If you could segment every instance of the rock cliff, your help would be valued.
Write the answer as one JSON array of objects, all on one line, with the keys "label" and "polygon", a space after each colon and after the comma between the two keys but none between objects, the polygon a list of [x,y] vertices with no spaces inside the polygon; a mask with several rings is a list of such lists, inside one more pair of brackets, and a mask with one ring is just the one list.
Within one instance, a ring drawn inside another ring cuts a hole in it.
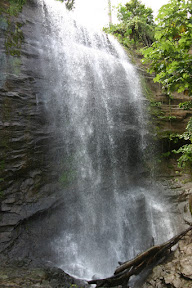
[{"label": "rock cliff", "polygon": [[[1,203],[0,210],[0,244],[1,260],[7,261],[7,257],[35,258],[35,253],[41,250],[41,255],[48,255],[50,260],[52,252],[49,244],[54,235],[59,234],[58,223],[61,218],[63,200],[60,194],[61,186],[59,179],[60,170],[56,166],[57,150],[61,148],[62,139],[54,137],[54,129],[51,125],[51,118],[43,102],[44,101],[40,92],[43,78],[40,59],[41,49],[47,49],[39,44],[38,31],[42,30],[41,12],[36,1],[28,0],[23,7],[22,12],[11,13],[10,1],[3,0],[0,4],[1,13],[0,18],[0,117],[0,199]],[[192,114],[190,110],[180,110],[177,105],[180,101],[180,94],[173,99],[169,99],[162,93],[160,88],[149,79],[151,90],[156,96],[152,101],[155,107],[156,126],[158,127],[158,137],[165,138],[172,132],[183,132],[189,118]],[[40,271],[39,281],[45,281],[45,287],[55,287],[48,283],[46,271]],[[6,274],[5,270],[0,274],[9,278],[11,274]],[[31,235],[36,235],[34,242]],[[51,222],[52,228],[48,229]],[[13,244],[17,244],[15,249]]]},{"label": "rock cliff", "polygon": [[52,134],[48,128],[50,124],[46,116],[46,112],[39,92],[41,75],[41,70],[39,58],[39,48],[37,36],[37,31],[41,28],[39,7],[33,1],[29,1],[24,6],[21,13],[16,10],[12,13],[10,1],[1,1],[0,40],[0,105],[1,109],[0,118],[0,198],[1,202],[0,215],[0,251],[4,251],[19,236],[21,224],[28,219],[32,220],[38,213],[42,214],[53,206],[58,205],[58,194],[59,188],[57,184],[58,180],[57,174],[54,168],[54,156],[53,147],[49,144],[54,142],[54,131]]}]

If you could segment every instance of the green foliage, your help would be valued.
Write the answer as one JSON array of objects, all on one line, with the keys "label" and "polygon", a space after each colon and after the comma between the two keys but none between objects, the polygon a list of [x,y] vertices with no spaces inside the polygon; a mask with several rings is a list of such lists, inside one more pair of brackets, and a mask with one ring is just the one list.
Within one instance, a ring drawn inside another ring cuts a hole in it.
[{"label": "green foliage", "polygon": [[124,6],[120,4],[118,7],[118,18],[120,23],[116,25],[112,25],[108,28],[104,28],[105,33],[110,33],[116,36],[120,42],[125,46],[128,47],[131,45],[140,43],[143,46],[149,46],[153,42],[154,34],[154,29],[155,25],[153,20],[152,9],[146,7],[138,0],[132,0]]},{"label": "green foliage", "polygon": [[176,133],[171,133],[169,136],[169,140],[174,143],[176,143],[174,144],[178,143],[180,135],[179,135]]},{"label": "green foliage", "polygon": [[82,288],[84,287],[80,287],[76,284],[72,284],[71,283],[70,288]]},{"label": "green foliage", "polygon": [[169,96],[173,91],[182,92],[187,92],[187,94],[192,95],[192,81],[191,77],[192,73],[192,56],[190,52],[192,40],[192,21],[190,16],[192,13],[192,0],[187,1],[183,0],[170,0],[169,4],[162,6],[157,17],[157,26],[155,30],[155,41],[150,48],[143,48],[142,52],[144,56],[144,63],[150,63],[149,73],[155,72],[155,76],[154,81],[162,84],[164,89]]},{"label": "green foliage", "polygon": [[131,0],[131,1],[125,4],[125,6],[122,6],[121,3],[118,7],[118,18],[120,21],[127,22],[135,17],[145,18],[146,23],[149,24],[153,25],[154,23],[153,19],[152,10],[151,8],[146,8],[144,4],[143,4],[138,0]]},{"label": "green foliage", "polygon": [[178,160],[178,167],[183,168],[188,168],[192,169],[192,144],[187,144],[185,145],[184,145],[177,150],[173,150],[174,153],[181,153],[182,155]]},{"label": "green foliage", "polygon": [[171,154],[171,152],[169,150],[168,152],[162,153],[162,157],[167,158],[169,158]]},{"label": "green foliage", "polygon": [[11,16],[17,16],[22,10],[23,6],[26,2],[26,0],[8,0],[9,5],[8,6],[6,5],[7,6],[4,5],[1,9],[0,14],[3,13],[5,13]]},{"label": "green foliage", "polygon": [[182,154],[178,160],[178,166],[181,168],[189,168],[191,171],[192,167],[192,118],[191,117],[186,128],[186,133],[185,131],[182,135],[178,135],[178,138],[183,139],[187,141],[191,142],[190,144],[186,144],[181,147],[177,150],[173,150],[174,153],[178,154]]},{"label": "green foliage", "polygon": [[75,0],[57,0],[55,1],[65,2],[66,7],[68,10],[72,10],[74,8]]},{"label": "green foliage", "polygon": [[153,107],[161,107],[162,106],[162,102],[152,101],[151,101],[150,105]]},{"label": "green foliage", "polygon": [[185,110],[190,110],[188,109],[192,108],[192,101],[185,101],[187,102],[183,102],[179,104],[179,107]]},{"label": "green foliage", "polygon": [[168,116],[162,115],[164,116],[158,116],[159,119],[163,120],[167,120],[171,121],[172,120],[176,120],[177,119],[176,116],[171,116],[173,115]]}]

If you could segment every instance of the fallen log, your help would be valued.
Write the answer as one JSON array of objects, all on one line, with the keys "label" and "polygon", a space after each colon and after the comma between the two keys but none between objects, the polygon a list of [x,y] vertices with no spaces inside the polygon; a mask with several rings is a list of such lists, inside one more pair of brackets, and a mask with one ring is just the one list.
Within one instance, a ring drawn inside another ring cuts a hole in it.
[{"label": "fallen log", "polygon": [[88,281],[88,284],[96,284],[96,288],[99,287],[114,287],[118,285],[122,285],[123,287],[127,287],[127,284],[129,280],[132,275],[138,275],[142,270],[150,265],[157,263],[160,260],[169,253],[172,246],[176,245],[181,238],[191,230],[192,230],[192,225],[186,229],[161,245],[157,245],[150,248],[144,252],[138,255],[133,259],[125,262],[120,265],[115,271],[113,276],[107,278],[101,279],[92,280]]}]

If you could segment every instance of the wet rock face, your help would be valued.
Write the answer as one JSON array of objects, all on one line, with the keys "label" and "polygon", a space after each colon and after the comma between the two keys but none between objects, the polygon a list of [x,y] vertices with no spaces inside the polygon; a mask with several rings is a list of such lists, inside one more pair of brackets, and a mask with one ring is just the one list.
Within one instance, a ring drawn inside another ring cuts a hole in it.
[{"label": "wet rock face", "polygon": [[190,96],[187,96],[181,93],[174,92],[171,98],[164,93],[160,84],[154,83],[152,79],[155,75],[151,76],[147,73],[143,73],[146,80],[147,86],[149,90],[147,94],[145,88],[143,89],[146,97],[148,99],[151,101],[151,107],[150,112],[152,116],[154,123],[152,123],[156,125],[156,132],[159,138],[165,137],[171,133],[178,133],[182,134],[185,130],[190,117],[192,117],[192,112],[190,108],[185,110],[180,108],[179,105],[180,103],[190,101]]},{"label": "wet rock face", "polygon": [[[35,2],[30,0],[23,8],[22,13],[16,16],[11,16],[6,13],[1,15],[0,28],[0,132],[0,200],[1,204],[0,209],[0,251],[3,251],[11,242],[17,226],[25,219],[32,216],[40,211],[48,209],[56,200],[56,196],[50,197],[60,189],[56,186],[57,181],[57,172],[53,172],[54,162],[54,153],[51,152],[50,144],[54,139],[50,132],[49,125],[40,93],[40,80],[42,77],[40,64],[37,32],[42,24],[39,21],[39,8]],[[6,8],[9,2],[2,1]]]},{"label": "wet rock face", "polygon": [[154,268],[152,273],[149,277],[146,282],[142,287],[145,288],[150,288],[157,287],[164,288],[168,287],[175,288],[191,287],[192,273],[192,251],[191,232],[186,236],[179,242],[177,250],[175,252],[167,262],[158,266]]},{"label": "wet rock face", "polygon": [[13,263],[8,266],[4,266],[0,268],[0,287],[20,287],[26,288],[26,287],[30,288],[34,287],[45,288],[57,288],[61,287],[70,288],[86,288],[91,287],[84,282],[86,281],[77,280],[71,277],[60,269],[53,267],[52,268],[48,267],[30,267],[28,261],[18,261]]}]

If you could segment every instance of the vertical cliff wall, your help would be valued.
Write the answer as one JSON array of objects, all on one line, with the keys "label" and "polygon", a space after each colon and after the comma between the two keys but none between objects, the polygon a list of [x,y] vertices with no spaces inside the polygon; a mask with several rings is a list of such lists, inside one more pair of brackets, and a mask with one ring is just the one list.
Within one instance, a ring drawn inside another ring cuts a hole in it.
[{"label": "vertical cliff wall", "polygon": [[[40,83],[39,79],[42,78],[40,71],[39,51],[37,35],[37,31],[41,29],[41,23],[39,23],[39,9],[34,1],[29,1],[24,6],[21,13],[15,10],[15,14],[11,12],[12,7],[9,1],[3,1],[0,8],[1,12],[0,21],[0,122],[0,199],[1,203],[0,210],[0,251],[10,246],[11,242],[18,237],[20,230],[20,226],[21,222],[35,214],[48,208],[56,201],[56,196],[58,189],[56,184],[57,180],[57,175],[54,171],[54,160],[49,143],[54,142],[54,133],[50,134],[50,129],[48,130],[49,123],[46,122],[46,113],[38,96]],[[50,196],[54,194],[54,198]]]}]

